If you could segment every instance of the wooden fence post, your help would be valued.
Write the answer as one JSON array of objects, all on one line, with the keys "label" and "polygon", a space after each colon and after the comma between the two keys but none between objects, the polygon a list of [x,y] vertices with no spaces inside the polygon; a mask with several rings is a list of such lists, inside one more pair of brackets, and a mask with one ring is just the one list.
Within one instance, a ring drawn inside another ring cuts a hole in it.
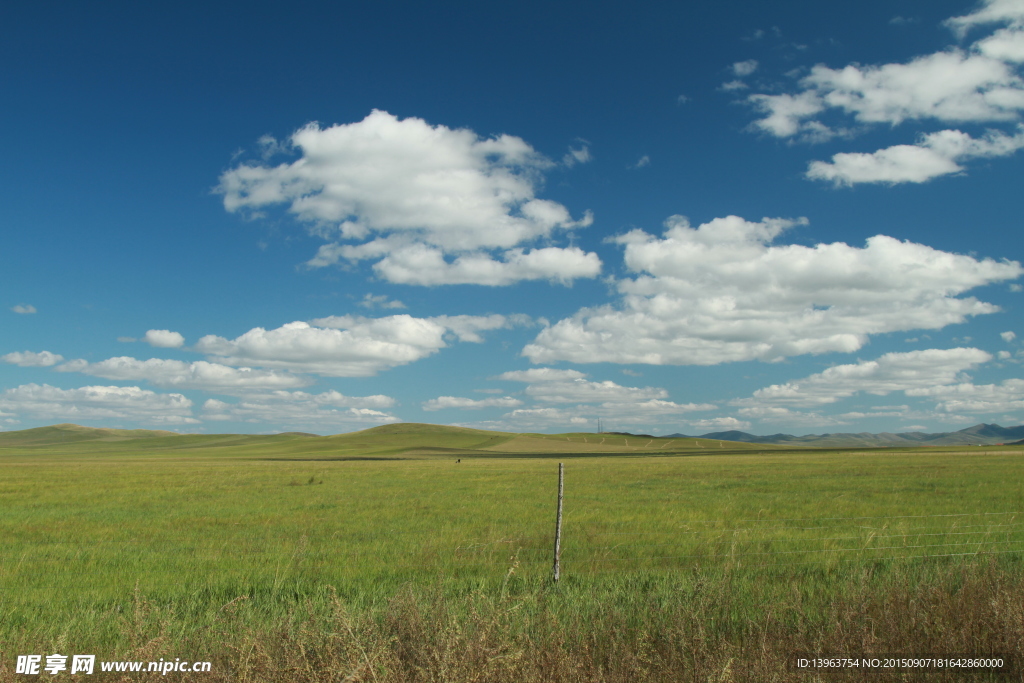
[{"label": "wooden fence post", "polygon": [[559,462],[559,473],[558,496],[554,546],[553,579],[557,584],[560,576],[560,543],[562,520],[563,494],[564,480],[564,464]]}]

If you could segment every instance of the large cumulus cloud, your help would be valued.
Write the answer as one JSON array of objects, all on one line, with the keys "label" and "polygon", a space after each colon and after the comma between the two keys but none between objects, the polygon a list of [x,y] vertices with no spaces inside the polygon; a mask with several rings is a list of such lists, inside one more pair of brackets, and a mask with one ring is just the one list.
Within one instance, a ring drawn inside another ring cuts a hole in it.
[{"label": "large cumulus cloud", "polygon": [[377,109],[361,121],[325,127],[313,123],[293,133],[290,142],[301,158],[272,167],[263,163],[242,164],[222,174],[218,188],[227,210],[256,212],[280,203],[327,241],[307,265],[321,268],[338,262],[372,260],[377,275],[392,282],[426,285],[459,284],[507,285],[521,280],[544,279],[569,282],[576,278],[597,276],[602,265],[596,255],[574,248],[541,243],[565,231],[590,225],[590,215],[575,220],[564,205],[535,196],[545,170],[554,165],[520,138],[506,134],[484,139],[471,130],[433,126],[418,118],[401,119]]},{"label": "large cumulus cloud", "polygon": [[522,353],[536,363],[559,361],[702,365],[749,360],[775,361],[804,354],[857,351],[873,334],[914,329],[938,329],[974,316],[998,311],[996,306],[961,294],[973,288],[1020,277],[1024,272],[1019,263],[959,255],[882,235],[870,238],[862,248],[837,242],[812,246],[771,244],[782,231],[802,221],[767,219],[754,223],[732,215],[693,228],[683,216],[671,217],[661,238],[636,230],[615,239],[625,248],[625,264],[636,276],[618,281],[619,304],[584,309],[541,331]]}]

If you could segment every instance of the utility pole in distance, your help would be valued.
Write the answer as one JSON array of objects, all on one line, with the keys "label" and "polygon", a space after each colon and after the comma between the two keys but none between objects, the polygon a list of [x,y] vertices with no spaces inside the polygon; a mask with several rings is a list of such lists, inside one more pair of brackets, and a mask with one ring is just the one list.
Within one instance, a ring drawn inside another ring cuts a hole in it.
[{"label": "utility pole in distance", "polygon": [[554,582],[558,582],[560,575],[560,543],[562,520],[563,494],[564,482],[564,464],[559,462],[559,472],[558,495],[556,523],[554,545],[553,578]]}]

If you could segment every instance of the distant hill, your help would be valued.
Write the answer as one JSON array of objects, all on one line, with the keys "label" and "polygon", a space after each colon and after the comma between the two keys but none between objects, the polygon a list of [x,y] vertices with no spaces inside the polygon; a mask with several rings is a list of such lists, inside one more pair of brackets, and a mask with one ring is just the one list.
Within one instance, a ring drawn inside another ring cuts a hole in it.
[{"label": "distant hill", "polygon": [[90,441],[119,441],[176,436],[175,432],[160,430],[130,430],[86,427],[74,424],[66,423],[52,426],[8,432],[0,432],[0,445],[12,446],[19,445],[53,444],[72,443]]},{"label": "distant hill", "polygon": [[999,425],[982,423],[956,432],[929,433],[917,432],[895,433],[833,433],[799,436],[787,434],[777,434],[762,436],[735,430],[709,433],[694,437],[682,434],[668,435],[677,438],[700,438],[725,441],[813,447],[899,447],[1009,444],[1024,439],[1024,426],[1005,428]]},{"label": "distant hill", "polygon": [[379,459],[438,457],[533,457],[702,453],[728,454],[784,447],[741,443],[689,438],[682,440],[622,433],[592,433],[538,434],[502,432],[435,424],[395,423],[353,432],[324,436],[294,432],[279,434],[182,434],[164,431],[101,429],[68,424],[9,432],[0,432],[0,455],[56,455],[63,458],[85,453],[93,457],[168,454],[181,457],[214,449],[223,457],[314,460]]}]

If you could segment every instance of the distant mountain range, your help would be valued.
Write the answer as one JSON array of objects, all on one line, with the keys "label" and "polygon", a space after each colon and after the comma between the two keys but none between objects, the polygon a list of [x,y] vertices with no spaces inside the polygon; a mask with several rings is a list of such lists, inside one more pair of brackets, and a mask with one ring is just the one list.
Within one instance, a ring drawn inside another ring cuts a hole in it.
[{"label": "distant mountain range", "polygon": [[678,438],[700,438],[724,441],[817,447],[871,447],[985,445],[1008,444],[1024,440],[1024,426],[1005,428],[995,424],[979,424],[956,432],[928,433],[917,432],[895,433],[835,433],[799,436],[780,434],[761,436],[735,430],[703,434],[696,437],[682,434],[667,435]]}]

